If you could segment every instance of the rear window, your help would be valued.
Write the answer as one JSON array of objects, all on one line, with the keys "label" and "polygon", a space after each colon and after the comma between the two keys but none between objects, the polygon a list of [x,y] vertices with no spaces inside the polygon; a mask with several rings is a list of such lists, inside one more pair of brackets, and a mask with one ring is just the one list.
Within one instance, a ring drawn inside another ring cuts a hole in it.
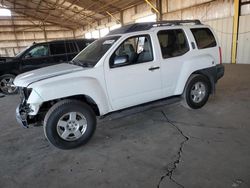
[{"label": "rear window", "polygon": [[198,49],[203,49],[207,48],[214,47],[217,45],[216,42],[215,38],[212,33],[210,29],[208,28],[195,28],[191,29],[192,34],[193,33]]}]

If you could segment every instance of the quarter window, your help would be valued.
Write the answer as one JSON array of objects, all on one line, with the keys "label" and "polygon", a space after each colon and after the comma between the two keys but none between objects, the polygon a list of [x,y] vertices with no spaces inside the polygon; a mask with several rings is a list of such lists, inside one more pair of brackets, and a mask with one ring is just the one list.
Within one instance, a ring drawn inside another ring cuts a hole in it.
[{"label": "quarter window", "polygon": [[216,41],[210,29],[206,28],[194,28],[192,29],[191,30],[192,34],[193,33],[198,49],[202,49],[206,48],[215,47],[217,45],[216,42]]},{"label": "quarter window", "polygon": [[163,59],[164,58],[169,58],[183,55],[184,54],[189,51],[189,48],[185,34],[182,29],[178,29],[174,30],[162,30],[158,32],[158,38],[160,45]]},{"label": "quarter window", "polygon": [[118,67],[122,66],[135,64],[139,63],[148,62],[153,60],[153,54],[152,50],[151,41],[149,35],[145,35],[147,36],[139,36],[131,37],[125,40],[118,48],[111,57],[110,62],[110,66],[113,67]]}]

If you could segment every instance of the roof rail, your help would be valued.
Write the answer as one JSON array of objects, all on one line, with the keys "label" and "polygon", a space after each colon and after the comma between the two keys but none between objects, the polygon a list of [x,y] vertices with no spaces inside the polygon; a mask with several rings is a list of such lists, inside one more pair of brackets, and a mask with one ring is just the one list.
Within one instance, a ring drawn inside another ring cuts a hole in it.
[{"label": "roof rail", "polygon": [[192,23],[196,25],[202,25],[201,21],[197,19],[193,20],[172,20],[160,21],[154,22],[156,23],[152,26],[161,26],[176,25],[188,24]]},{"label": "roof rail", "polygon": [[166,20],[166,21],[148,22],[141,23],[137,23],[126,25],[122,27],[115,30],[111,31],[110,32],[108,35],[120,34],[132,32],[147,30],[151,29],[153,27],[166,26],[179,25],[192,23],[190,24],[201,25],[203,24],[199,21],[201,20]]}]

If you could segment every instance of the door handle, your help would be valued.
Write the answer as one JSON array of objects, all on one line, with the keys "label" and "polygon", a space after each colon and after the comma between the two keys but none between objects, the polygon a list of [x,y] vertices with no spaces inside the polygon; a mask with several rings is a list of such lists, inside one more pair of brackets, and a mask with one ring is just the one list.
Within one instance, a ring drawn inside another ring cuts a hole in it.
[{"label": "door handle", "polygon": [[160,67],[151,67],[147,70],[152,71],[153,71],[157,69],[160,69]]}]

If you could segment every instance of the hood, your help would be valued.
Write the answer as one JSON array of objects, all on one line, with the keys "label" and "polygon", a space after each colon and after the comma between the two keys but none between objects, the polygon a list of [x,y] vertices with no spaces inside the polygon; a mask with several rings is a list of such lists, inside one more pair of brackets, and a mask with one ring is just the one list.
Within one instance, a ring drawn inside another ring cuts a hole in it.
[{"label": "hood", "polygon": [[4,63],[12,61],[12,60],[16,58],[14,57],[0,57],[0,63]]},{"label": "hood", "polygon": [[46,67],[32,71],[27,72],[19,75],[15,78],[14,83],[17,86],[22,87],[26,87],[32,83],[45,79],[69,73],[79,71],[84,69],[82,67],[70,64],[63,63],[61,64],[55,65],[47,67]]}]

